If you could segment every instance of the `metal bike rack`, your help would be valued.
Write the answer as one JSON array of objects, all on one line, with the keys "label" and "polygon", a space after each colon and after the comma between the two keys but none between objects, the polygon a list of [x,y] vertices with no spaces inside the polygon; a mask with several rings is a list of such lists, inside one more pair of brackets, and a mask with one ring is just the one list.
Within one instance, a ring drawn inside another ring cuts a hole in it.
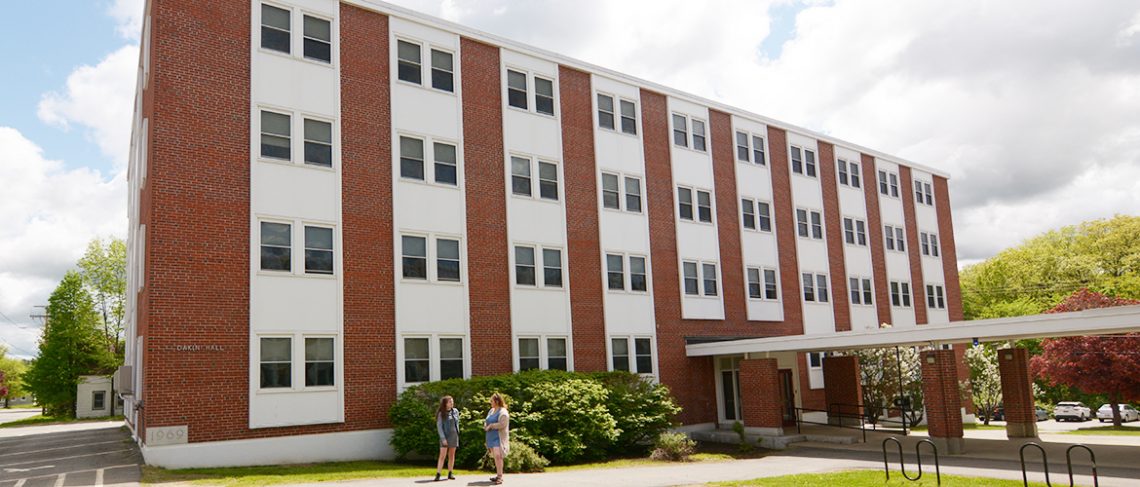
[{"label": "metal bike rack", "polygon": [[923,476],[922,465],[922,457],[920,448],[922,444],[929,444],[934,456],[934,463],[936,471],[936,482],[939,487],[941,483],[939,457],[937,446],[929,439],[925,439],[918,441],[915,445],[917,468],[918,471],[916,476],[912,478],[908,475],[905,469],[905,461],[902,444],[896,437],[890,437],[882,441],[882,448],[886,480],[890,481],[889,464],[887,454],[887,442],[894,442],[897,446],[900,458],[900,471],[905,479],[912,481],[918,481]]},{"label": "metal bike rack", "polygon": [[[1099,482],[1095,454],[1088,446],[1081,444],[1070,445],[1066,450],[1066,461],[1070,487],[1074,487],[1075,485],[1071,455],[1072,450],[1076,448],[1081,448],[1088,452],[1092,463],[1092,472],[1094,483],[1094,487],[1099,487]],[[1026,448],[1033,447],[1040,451],[1042,456],[1044,477],[1046,485],[1052,487],[1049,475],[1049,469],[1047,457],[1047,453],[1042,446],[1034,442],[1029,442],[1022,445],[1019,450],[1019,454],[1023,476],[1023,485],[1028,486],[1027,472],[1025,462],[1024,452]]]}]

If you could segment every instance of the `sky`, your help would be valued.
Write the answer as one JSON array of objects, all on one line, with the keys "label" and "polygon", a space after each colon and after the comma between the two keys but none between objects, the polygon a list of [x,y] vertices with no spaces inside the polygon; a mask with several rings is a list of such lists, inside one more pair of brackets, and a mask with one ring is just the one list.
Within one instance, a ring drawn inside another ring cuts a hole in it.
[{"label": "sky", "polygon": [[[975,263],[1046,230],[1119,214],[1140,214],[1140,1],[1114,0],[1081,3],[1064,0],[715,0],[696,2],[689,0],[396,0],[396,4],[814,130],[949,172],[959,266]],[[30,318],[95,237],[126,236],[126,172],[143,0],[35,1],[0,0],[5,10],[0,23],[0,219],[0,343],[18,357],[34,356],[40,326]]]}]

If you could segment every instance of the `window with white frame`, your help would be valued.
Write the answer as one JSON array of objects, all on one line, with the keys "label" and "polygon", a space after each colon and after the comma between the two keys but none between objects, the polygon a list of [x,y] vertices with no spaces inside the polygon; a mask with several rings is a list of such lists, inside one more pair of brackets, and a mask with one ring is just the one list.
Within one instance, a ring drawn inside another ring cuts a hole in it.
[{"label": "window with white frame", "polygon": [[[425,42],[411,39],[397,39],[397,79],[402,82],[423,86],[425,77],[430,79],[430,88],[449,93],[454,93],[454,54],[450,50],[431,45]],[[429,63],[424,62],[424,52],[428,53]]]},{"label": "window with white frame", "polygon": [[518,338],[518,370],[522,371],[538,369],[561,370],[568,370],[568,346],[566,337],[550,337],[528,336]]},{"label": "window with white frame", "polygon": [[888,225],[884,225],[884,229],[885,245],[887,250],[892,250],[902,252],[906,252],[905,236],[904,229],[900,227]]},{"label": "window with white frame", "polygon": [[706,263],[702,262],[702,288],[704,296],[718,296],[718,290],[717,267],[715,263]]},{"label": "window with white frame", "polygon": [[612,370],[619,371],[626,371],[641,374],[653,374],[653,361],[652,342],[650,338],[632,337],[611,337],[611,344]]},{"label": "window with white frame", "polygon": [[778,300],[776,273],[775,268],[751,267],[746,268],[748,292],[749,299]]},{"label": "window with white frame", "polygon": [[767,202],[754,200],[747,198],[742,198],[742,224],[745,229],[762,231],[767,232],[771,232],[771,223],[770,204]]},{"label": "window with white frame", "polygon": [[[427,138],[405,135],[399,135],[400,165],[400,177],[405,180],[429,182],[445,186],[456,187],[458,182],[458,161],[456,144],[446,141],[439,141]],[[427,171],[424,164],[431,159],[434,163],[432,172]],[[431,155],[427,154],[427,148],[431,148]]]},{"label": "window with white frame", "polygon": [[698,262],[692,261],[686,261],[682,263],[683,285],[684,294],[689,295],[696,296],[700,294],[700,281],[698,275]]},{"label": "window with white frame", "polygon": [[439,370],[440,380],[444,380],[464,377],[464,348],[463,338],[455,337],[439,337]]},{"label": "window with white frame", "polygon": [[870,278],[858,277],[849,277],[849,291],[852,305],[873,305],[873,293],[872,282]]},{"label": "window with white frame", "polygon": [[402,277],[405,279],[428,280],[428,276],[427,237],[405,235],[401,237],[402,273]]},{"label": "window with white frame", "polygon": [[541,365],[540,352],[539,348],[540,338],[523,337],[518,339],[519,367],[520,371],[539,369]]},{"label": "window with white frame", "polygon": [[508,106],[540,114],[552,116],[555,114],[555,92],[553,79],[518,69],[507,69],[507,90]]},{"label": "window with white frame", "polygon": [[404,384],[413,384],[431,381],[465,377],[465,339],[460,336],[405,336],[403,340],[403,352]]},{"label": "window with white frame", "polygon": [[[294,269],[291,264],[294,259],[294,248],[298,248],[302,253],[300,259],[304,262],[304,266],[297,273],[307,275],[334,275],[335,251],[335,233],[333,227],[314,224],[302,224],[298,222],[274,221],[259,221],[259,248],[260,270],[287,273],[293,273]],[[302,228],[301,240],[295,243],[292,229],[296,225]]]},{"label": "window with white frame", "polygon": [[642,213],[642,199],[641,182],[640,178],[625,176],[624,179],[625,201],[625,210],[631,212]]},{"label": "window with white frame", "polygon": [[611,291],[620,291],[647,292],[647,271],[646,260],[645,256],[629,255],[618,253],[606,253],[606,273],[607,289]]},{"label": "window with white frame", "polygon": [[945,309],[945,302],[944,287],[941,285],[931,285],[927,284],[926,289],[927,307],[933,309]]},{"label": "window with white frame", "polygon": [[405,136],[400,136],[400,178],[423,181],[425,179],[424,162],[424,142],[422,139]]},{"label": "window with white frame", "polygon": [[457,152],[456,145],[442,142],[433,142],[434,168],[434,182],[438,184],[453,186],[457,186],[458,178],[458,171]]},{"label": "window with white frame", "polygon": [[793,145],[790,147],[792,172],[810,177],[817,177],[816,155],[813,150],[808,149]]},{"label": "window with white frame", "polygon": [[672,113],[674,145],[689,148],[703,152],[707,151],[706,126],[705,121],[688,115],[677,113]]},{"label": "window with white frame", "polygon": [[261,337],[259,341],[259,365],[260,389],[292,388],[292,339],[288,337]]},{"label": "window with white frame", "polygon": [[910,283],[906,281],[890,281],[889,286],[892,306],[897,307],[911,307],[911,296]]},{"label": "window with white frame", "polygon": [[292,142],[293,122],[295,118],[300,120],[303,143],[300,160],[304,165],[328,168],[333,167],[334,139],[332,122],[311,117],[295,117],[286,111],[262,109],[260,113],[260,147],[259,154],[262,159],[280,161],[295,161]]},{"label": "window with white frame", "polygon": [[852,218],[843,218],[844,232],[844,237],[847,244],[863,246],[867,246],[866,229],[866,224],[864,220]]},{"label": "window with white frame", "polygon": [[431,72],[432,88],[447,92],[454,92],[454,56],[451,52],[439,49],[431,48]]},{"label": "window with white frame", "polygon": [[304,14],[303,19],[303,54],[304,58],[326,63],[331,63],[331,23],[329,20]]},{"label": "window with white frame", "polygon": [[515,284],[525,286],[533,286],[537,285],[536,278],[536,271],[535,248],[532,246],[515,245]]},{"label": "window with white frame", "polygon": [[610,290],[625,290],[625,282],[624,259],[621,254],[606,254],[607,288]]},{"label": "window with white frame", "polygon": [[[277,336],[258,336],[258,359],[259,389],[294,389],[316,387],[331,387],[336,385],[336,355],[335,338],[331,336],[315,336],[297,335],[297,342],[301,347],[299,356],[294,353],[294,336]],[[295,369],[301,372],[303,379],[297,387],[293,385],[293,373]],[[298,364],[294,366],[295,356]]]},{"label": "window with white frame", "polygon": [[599,127],[610,130],[619,130],[623,133],[633,135],[637,134],[636,117],[636,103],[632,101],[606,94],[597,93]]},{"label": "window with white frame", "polygon": [[335,356],[334,339],[330,337],[305,337],[304,341],[305,349],[305,387],[335,386]]},{"label": "window with white frame", "polygon": [[939,248],[938,238],[937,234],[924,232],[920,232],[920,237],[921,253],[925,256],[937,257],[940,255]]},{"label": "window with white frame", "polygon": [[543,262],[543,286],[548,287],[561,288],[563,285],[562,255],[561,249],[542,248]]},{"label": "window with white frame", "polygon": [[460,240],[456,237],[437,235],[412,235],[401,235],[401,271],[403,279],[436,282],[460,282],[462,273],[461,250]]},{"label": "window with white frame", "polygon": [[401,39],[397,39],[397,77],[399,81],[410,83],[417,85],[421,85],[423,76],[422,45],[416,42]]},{"label": "window with white frame", "polygon": [[554,370],[568,370],[568,350],[566,338],[546,338],[547,350],[547,369]]},{"label": "window with white frame", "polygon": [[809,302],[825,303],[829,302],[829,294],[827,276],[826,274],[802,273],[803,295],[804,301]]},{"label": "window with white frame", "polygon": [[291,53],[291,11],[281,8],[266,4],[261,4],[261,47],[267,49],[287,54]]},{"label": "window with white frame", "polygon": [[291,262],[292,250],[292,239],[291,224],[287,223],[263,221],[260,224],[260,269],[264,271],[283,271],[288,272],[292,271]]},{"label": "window with white frame", "polygon": [[292,160],[291,139],[291,115],[267,110],[260,110],[260,153],[262,158],[282,160],[288,161]]},{"label": "window with white frame", "polygon": [[825,358],[830,353],[822,352],[807,352],[809,389],[820,389],[825,387],[824,381],[823,362]]},{"label": "window with white frame", "polygon": [[438,281],[453,282],[460,282],[460,255],[459,240],[455,239],[441,238],[436,238],[436,276]]},{"label": "window with white frame", "polygon": [[[516,244],[514,248],[515,256],[515,285],[551,288],[563,288],[563,271],[562,250],[557,248],[533,245]],[[540,263],[537,261],[541,258],[541,274],[538,273]]]},{"label": "window with white frame", "polygon": [[[539,200],[559,201],[560,188],[558,164],[518,155],[511,155],[510,162],[512,189],[512,194],[517,196],[532,197],[537,194]],[[538,178],[531,177],[537,173]]]},{"label": "window with white frame", "polygon": [[[679,218],[683,220],[696,221],[707,223],[712,223],[711,192],[707,191],[684,187],[678,187]],[[694,192],[696,199],[694,212]]]},{"label": "window with white frame", "polygon": [[106,409],[106,391],[92,391],[92,410],[100,411]]},{"label": "window with white frame", "polygon": [[304,229],[305,245],[305,274],[321,274],[330,275],[334,273],[333,229],[328,227],[305,225]]},{"label": "window with white frame", "polygon": [[813,210],[801,209],[796,209],[797,225],[797,232],[800,237],[815,239],[823,239],[823,234],[822,217],[821,212]]},{"label": "window with white frame", "polygon": [[409,384],[427,382],[430,380],[431,363],[430,346],[430,338],[426,337],[406,337],[404,340],[404,382]]},{"label": "window with white frame", "polygon": [[620,176],[616,174],[602,172],[601,176],[602,182],[602,200],[603,208],[621,210],[621,193]]},{"label": "window with white frame", "polygon": [[332,167],[332,153],[333,147],[332,126],[329,122],[306,118],[303,122],[304,126],[304,163],[312,165],[326,167]]},{"label": "window with white frame", "polygon": [[[292,47],[292,32],[298,29],[301,33],[301,45],[300,58],[325,64],[332,64],[332,20],[308,14],[294,15],[291,9],[262,3],[261,11],[260,45],[262,49],[288,55],[294,55]],[[293,26],[293,20],[300,17],[299,25]]]},{"label": "window with white frame", "polygon": [[845,160],[843,159],[839,159],[837,164],[838,168],[838,180],[840,184],[854,188],[860,188],[861,186],[860,168],[859,163]]},{"label": "window with white frame", "polygon": [[899,181],[897,173],[880,170],[878,172],[879,192],[884,195],[896,198],[899,197]]},{"label": "window with white frame", "polygon": [[718,295],[718,282],[717,265],[715,262],[693,261],[682,261],[682,268],[684,293],[687,295],[714,297]]},{"label": "window with white frame", "polygon": [[913,181],[914,185],[916,202],[923,205],[933,206],[933,192],[931,183],[916,179]]},{"label": "window with white frame", "polygon": [[743,162],[750,162],[759,165],[767,165],[765,148],[764,137],[759,135],[753,134],[743,131],[736,131],[737,160]]}]

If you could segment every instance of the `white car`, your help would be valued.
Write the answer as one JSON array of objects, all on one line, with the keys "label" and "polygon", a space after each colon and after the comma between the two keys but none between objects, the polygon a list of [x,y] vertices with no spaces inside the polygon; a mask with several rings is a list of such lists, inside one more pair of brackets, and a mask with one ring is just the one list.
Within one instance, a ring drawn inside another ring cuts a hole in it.
[{"label": "white car", "polygon": [[1058,421],[1085,421],[1092,418],[1092,410],[1081,402],[1059,402],[1054,409],[1054,418]]},{"label": "white car", "polygon": [[[1140,411],[1138,411],[1130,405],[1118,404],[1121,420],[1123,422],[1127,422],[1140,420]],[[1097,410],[1096,417],[1100,422],[1113,421],[1113,413],[1110,404],[1104,404]]]}]

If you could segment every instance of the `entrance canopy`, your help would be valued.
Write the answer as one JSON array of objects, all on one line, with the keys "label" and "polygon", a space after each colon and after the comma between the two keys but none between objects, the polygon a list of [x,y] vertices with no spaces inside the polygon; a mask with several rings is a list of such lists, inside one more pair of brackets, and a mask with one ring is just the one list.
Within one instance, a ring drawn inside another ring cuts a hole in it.
[{"label": "entrance canopy", "polygon": [[709,343],[690,344],[686,346],[686,354],[691,357],[741,354],[746,353],[833,351],[901,346],[937,346],[942,344],[1005,341],[1032,338],[1115,334],[1140,331],[1140,305],[1096,309],[1074,312],[955,322],[933,325],[920,325],[902,328],[888,328],[866,331],[851,331],[817,335],[799,335],[735,340]]}]

